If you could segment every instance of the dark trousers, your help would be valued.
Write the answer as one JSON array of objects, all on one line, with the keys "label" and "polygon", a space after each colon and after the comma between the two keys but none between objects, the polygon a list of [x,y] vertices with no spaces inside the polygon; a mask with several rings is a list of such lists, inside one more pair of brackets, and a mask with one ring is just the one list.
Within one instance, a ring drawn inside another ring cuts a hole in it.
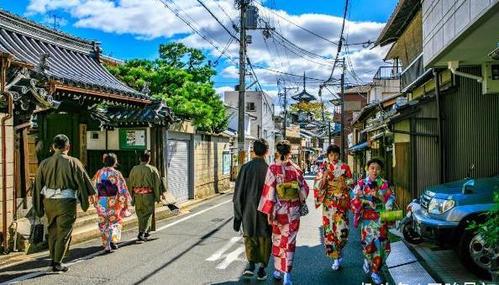
[{"label": "dark trousers", "polygon": [[48,223],[48,242],[51,260],[57,263],[61,263],[65,254],[69,248],[74,223],[76,219],[76,206],[77,202],[76,199],[44,199],[43,201]]}]

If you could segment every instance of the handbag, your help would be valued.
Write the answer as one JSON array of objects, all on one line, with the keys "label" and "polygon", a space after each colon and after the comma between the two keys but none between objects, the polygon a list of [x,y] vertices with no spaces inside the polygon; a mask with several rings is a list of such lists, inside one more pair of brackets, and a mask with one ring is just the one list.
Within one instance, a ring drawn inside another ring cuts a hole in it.
[{"label": "handbag", "polygon": [[309,212],[309,211],[308,207],[306,203],[304,203],[300,205],[300,209],[299,210],[300,216],[306,216]]},{"label": "handbag", "polygon": [[40,218],[36,217],[35,218],[34,224],[31,226],[31,230],[29,240],[32,242],[30,243],[37,244],[43,242],[44,238],[44,226],[42,222],[41,224]]},{"label": "handbag", "polygon": [[395,222],[399,220],[403,219],[403,210],[401,209],[400,208],[396,202],[394,202],[394,209],[390,210],[380,210],[380,217],[381,221],[389,223]]}]

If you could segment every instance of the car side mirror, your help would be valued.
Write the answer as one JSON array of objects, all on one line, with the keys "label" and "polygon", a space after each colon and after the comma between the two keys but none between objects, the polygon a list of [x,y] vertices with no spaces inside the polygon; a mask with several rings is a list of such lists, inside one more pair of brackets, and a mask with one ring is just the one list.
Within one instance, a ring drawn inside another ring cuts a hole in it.
[{"label": "car side mirror", "polygon": [[470,185],[464,185],[464,189],[463,194],[471,194],[475,193],[475,190],[474,186]]}]

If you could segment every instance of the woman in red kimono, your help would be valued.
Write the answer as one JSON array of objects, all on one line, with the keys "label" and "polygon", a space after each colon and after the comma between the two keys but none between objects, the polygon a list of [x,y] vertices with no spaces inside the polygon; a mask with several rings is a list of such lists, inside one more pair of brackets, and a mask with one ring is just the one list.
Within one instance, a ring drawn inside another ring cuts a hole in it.
[{"label": "woman in red kimono", "polygon": [[354,212],[354,227],[360,225],[361,235],[361,243],[365,260],[363,268],[366,274],[371,274],[371,277],[375,284],[382,284],[383,282],[380,272],[382,266],[385,262],[391,250],[388,233],[389,223],[381,220],[381,211],[392,210],[395,204],[395,194],[389,185],[387,181],[380,176],[381,170],[384,163],[380,160],[375,158],[368,161],[367,165],[368,169],[368,174],[366,178],[359,180],[353,191],[355,196],[351,202],[351,206]]},{"label": "woman in red kimono", "polygon": [[314,182],[314,196],[316,209],[322,206],[322,217],[323,237],[326,254],[333,260],[332,269],[338,270],[342,261],[342,250],[347,243],[349,231],[348,225],[349,223],[347,214],[348,214],[350,202],[349,187],[352,183],[352,175],[349,166],[339,160],[340,154],[340,148],[335,145],[330,145],[327,150],[327,156],[328,160],[321,166]]},{"label": "woman in red kimono", "polygon": [[308,186],[304,179],[302,170],[290,160],[291,154],[291,146],[289,142],[285,140],[278,143],[277,148],[280,158],[269,166],[264,187],[258,209],[268,216],[269,224],[272,225],[272,254],[274,257],[274,262],[275,270],[272,276],[278,280],[284,277],[283,284],[288,285],[292,284],[290,271],[292,270],[293,257],[296,247],[296,239],[300,223],[300,209],[304,207],[309,190]]}]

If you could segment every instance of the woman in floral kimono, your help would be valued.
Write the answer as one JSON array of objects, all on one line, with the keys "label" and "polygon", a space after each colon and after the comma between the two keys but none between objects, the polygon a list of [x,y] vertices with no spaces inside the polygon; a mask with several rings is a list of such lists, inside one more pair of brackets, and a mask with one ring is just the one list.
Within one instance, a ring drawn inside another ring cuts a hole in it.
[{"label": "woman in floral kimono", "polygon": [[121,233],[123,218],[131,215],[128,209],[131,202],[131,197],[128,191],[125,180],[121,173],[115,169],[117,162],[117,157],[114,153],[104,154],[103,162],[105,166],[96,173],[93,180],[98,191],[98,200],[95,206],[99,217],[98,226],[101,232],[101,237],[103,246],[106,252],[110,252],[118,248],[117,243],[121,238]]},{"label": "woman in floral kimono", "polygon": [[357,227],[360,223],[361,233],[361,243],[365,259],[363,268],[367,275],[371,272],[371,278],[375,284],[381,284],[383,281],[380,272],[381,268],[390,252],[390,246],[388,234],[388,228],[389,224],[380,218],[381,211],[393,209],[395,202],[395,195],[393,191],[386,180],[380,177],[380,173],[384,163],[378,159],[372,159],[367,162],[368,174],[366,178],[359,180],[353,192],[355,196],[351,202],[351,206],[354,212],[354,226]]},{"label": "woman in floral kimono", "polygon": [[349,166],[339,160],[340,154],[340,148],[335,145],[330,145],[327,150],[327,155],[328,159],[320,168],[314,182],[314,196],[316,209],[322,205],[322,220],[324,245],[328,256],[333,259],[332,270],[338,270],[342,261],[341,251],[347,243],[349,231],[348,224],[348,213],[350,202],[349,187],[352,183],[352,175]]},{"label": "woman in floral kimono", "polygon": [[272,227],[272,254],[274,257],[274,262],[275,270],[272,276],[279,281],[284,276],[283,284],[288,285],[292,284],[290,271],[292,270],[293,257],[296,247],[296,239],[300,223],[300,216],[305,214],[306,200],[309,191],[308,186],[304,179],[302,170],[290,160],[291,154],[291,144],[287,141],[282,141],[277,144],[277,148],[280,157],[276,162],[271,164],[268,169],[265,183],[259,205],[257,209],[267,215],[269,223]]}]

